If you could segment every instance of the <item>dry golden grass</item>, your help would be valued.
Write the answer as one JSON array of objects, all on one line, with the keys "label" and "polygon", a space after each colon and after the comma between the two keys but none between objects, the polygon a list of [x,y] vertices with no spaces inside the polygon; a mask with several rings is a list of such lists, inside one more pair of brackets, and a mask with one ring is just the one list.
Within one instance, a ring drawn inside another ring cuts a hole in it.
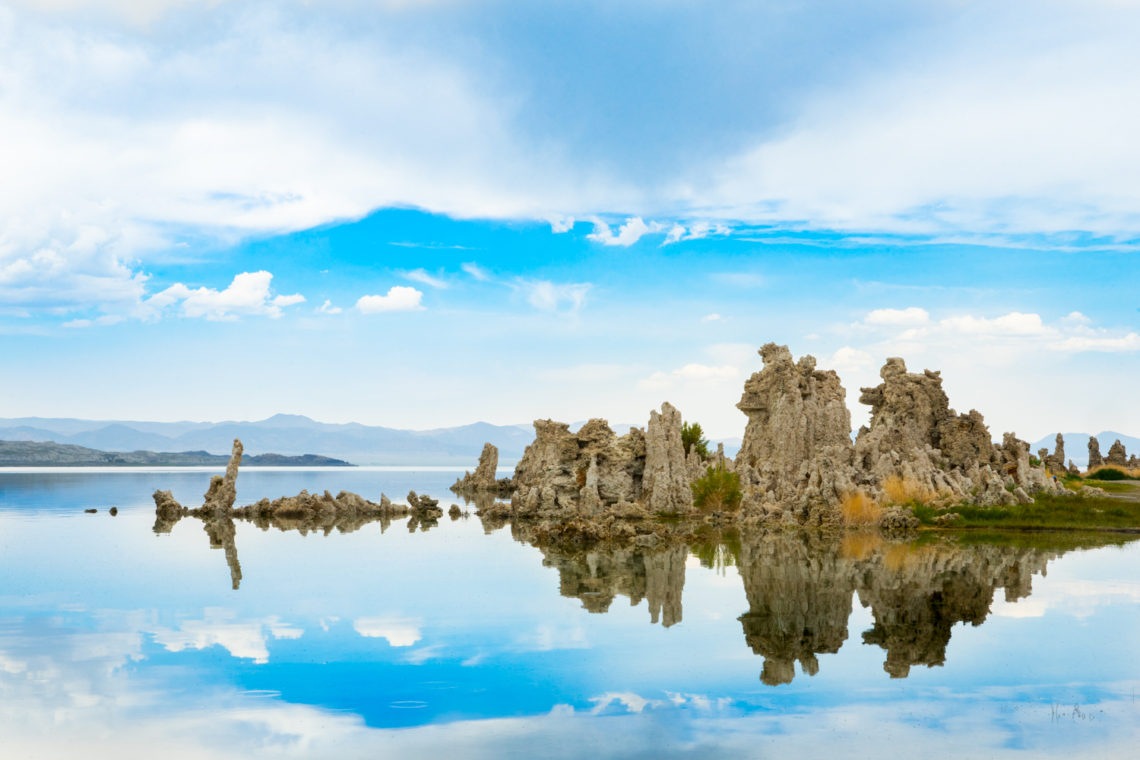
[{"label": "dry golden grass", "polygon": [[840,511],[845,525],[863,525],[874,524],[881,516],[883,511],[870,496],[860,490],[843,494],[840,504]]},{"label": "dry golden grass", "polygon": [[938,494],[925,486],[909,478],[894,475],[885,479],[881,485],[886,505],[903,505],[912,503],[925,504],[933,502],[938,498]]}]

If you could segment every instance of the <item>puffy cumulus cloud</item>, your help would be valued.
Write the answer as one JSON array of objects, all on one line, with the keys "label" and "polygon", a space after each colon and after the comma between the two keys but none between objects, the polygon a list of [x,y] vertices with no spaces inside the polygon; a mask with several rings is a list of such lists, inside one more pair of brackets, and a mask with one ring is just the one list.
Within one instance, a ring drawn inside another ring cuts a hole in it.
[{"label": "puffy cumulus cloud", "polygon": [[988,318],[971,315],[953,316],[940,321],[939,326],[947,332],[975,335],[1023,335],[1027,336],[1044,335],[1050,332],[1045,326],[1039,314],[1012,312],[993,318]]},{"label": "puffy cumulus cloud", "polygon": [[554,216],[549,219],[551,230],[554,234],[560,234],[568,232],[573,229],[575,221],[574,217],[570,216]]},{"label": "puffy cumulus cloud", "polygon": [[331,300],[326,299],[322,305],[316,309],[316,312],[324,314],[334,315],[342,313],[343,309],[332,304]]},{"label": "puffy cumulus cloud", "polygon": [[385,638],[391,647],[406,647],[411,646],[421,640],[422,636],[419,620],[394,617],[364,617],[355,619],[352,626],[361,636],[375,638]]},{"label": "puffy cumulus cloud", "polygon": [[924,324],[929,321],[930,315],[926,310],[918,307],[909,307],[902,309],[887,308],[875,309],[868,313],[864,319],[865,323],[871,325],[915,325]]},{"label": "puffy cumulus cloud", "polygon": [[840,374],[849,373],[862,373],[874,364],[874,358],[871,353],[847,345],[837,350],[826,363],[826,368],[832,368]]},{"label": "puffy cumulus cloud", "polygon": [[269,271],[246,272],[236,275],[230,285],[221,291],[206,287],[192,289],[181,283],[177,283],[145,299],[137,313],[145,317],[156,317],[169,307],[179,305],[182,316],[194,318],[202,317],[216,321],[231,321],[246,315],[257,315],[280,318],[283,308],[305,302],[305,297],[299,294],[285,295],[272,295],[270,284],[273,276]]},{"label": "puffy cumulus cloud", "polygon": [[360,297],[356,303],[356,309],[365,314],[424,310],[421,302],[423,295],[421,291],[409,286],[392,286],[385,295],[367,295]]},{"label": "puffy cumulus cloud", "polygon": [[963,350],[984,352],[994,346],[1011,358],[1022,352],[1120,352],[1140,350],[1140,335],[1125,328],[1094,327],[1091,319],[1079,312],[1073,312],[1049,324],[1040,314],[1014,311],[993,316],[974,314],[953,314],[934,320],[926,310],[911,307],[905,310],[877,309],[869,312],[862,322],[856,324],[861,333],[872,335],[872,346],[887,352],[894,350],[901,352],[918,348],[932,352],[955,353]]},{"label": "puffy cumulus cloud", "polygon": [[518,279],[514,286],[534,308],[548,312],[562,312],[575,314],[585,305],[587,296],[592,287],[591,283],[557,283],[547,280],[534,280]]},{"label": "puffy cumulus cloud", "polygon": [[586,236],[589,240],[609,246],[629,247],[636,243],[645,235],[662,231],[667,226],[658,222],[647,223],[640,217],[630,217],[625,223],[621,225],[616,233],[611,229],[610,225],[600,219],[594,219],[594,231]]},{"label": "puffy cumulus cloud", "polygon": [[239,620],[232,611],[212,608],[206,610],[202,620],[182,620],[178,628],[156,627],[148,631],[157,643],[173,653],[189,649],[201,650],[213,646],[220,646],[228,651],[233,657],[252,660],[260,665],[269,661],[268,642],[269,638],[284,639],[297,639],[303,635],[303,630],[283,622],[275,616],[264,619]]}]

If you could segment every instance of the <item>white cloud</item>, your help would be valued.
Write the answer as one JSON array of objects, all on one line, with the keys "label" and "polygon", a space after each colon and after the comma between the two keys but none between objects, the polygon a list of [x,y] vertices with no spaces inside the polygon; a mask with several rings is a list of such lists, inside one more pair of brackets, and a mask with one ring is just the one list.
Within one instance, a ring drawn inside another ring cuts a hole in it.
[{"label": "white cloud", "polygon": [[551,229],[554,234],[560,234],[568,232],[573,228],[575,221],[574,216],[555,216],[548,219]]},{"label": "white cloud", "polygon": [[825,369],[833,369],[841,375],[845,373],[859,373],[874,365],[874,357],[870,353],[848,346],[844,346],[836,351],[830,358]]},{"label": "white cloud", "polygon": [[930,314],[924,309],[916,307],[910,307],[903,309],[883,308],[873,310],[866,315],[864,322],[870,325],[915,325],[924,324],[929,321]]},{"label": "white cloud", "polygon": [[238,620],[232,611],[216,608],[208,608],[202,620],[183,620],[177,629],[159,627],[152,630],[155,641],[171,652],[178,652],[187,649],[204,649],[215,645],[223,647],[233,656],[263,664],[269,661],[267,642],[270,637],[281,639],[295,639],[300,637],[304,631],[272,617],[262,620]]},{"label": "white cloud", "polygon": [[706,323],[716,321],[718,321],[722,319],[721,315],[716,313],[710,313],[701,318],[701,323]]},{"label": "white cloud", "polygon": [[631,217],[621,226],[615,235],[607,223],[599,219],[594,219],[594,231],[586,236],[589,240],[609,246],[629,247],[639,241],[644,235],[657,232],[665,229],[665,225],[655,222],[647,223],[640,217]]},{"label": "white cloud", "polygon": [[332,305],[331,300],[327,299],[316,311],[320,313],[333,315],[342,313],[343,309]]},{"label": "white cloud", "polygon": [[422,267],[402,274],[405,278],[437,289],[446,289],[450,286],[447,281],[426,272]]},{"label": "white cloud", "polygon": [[361,636],[386,639],[391,647],[409,647],[421,640],[422,636],[419,620],[388,617],[363,617],[355,619],[352,626]]},{"label": "white cloud", "polygon": [[668,231],[663,245],[669,245],[677,242],[702,239],[714,235],[728,235],[732,230],[724,224],[702,221],[693,224],[687,228],[679,223],[675,223]]},{"label": "white cloud", "polygon": [[638,382],[638,389],[645,391],[667,391],[674,390],[683,385],[695,385],[722,384],[726,381],[736,383],[740,375],[739,367],[729,365],[721,366],[714,366],[695,363],[690,363],[669,372],[658,371]]},{"label": "white cloud", "polygon": [[386,295],[366,295],[359,298],[355,306],[360,312],[368,314],[391,312],[424,310],[421,304],[423,293],[413,287],[405,286],[392,286]]},{"label": "white cloud", "polygon": [[949,317],[940,321],[939,326],[947,331],[975,335],[1042,335],[1048,332],[1040,316],[1035,313],[1012,312],[995,318],[989,318],[967,315]]},{"label": "white cloud", "polygon": [[590,283],[556,283],[546,280],[528,280],[519,279],[515,285],[523,293],[528,303],[539,310],[551,312],[565,311],[572,314],[578,312],[586,302],[587,295],[592,286]]},{"label": "white cloud", "polygon": [[1140,333],[1130,332],[1125,335],[1116,337],[1099,337],[1075,336],[1067,338],[1054,346],[1057,350],[1069,352],[1083,352],[1087,351],[1108,352],[1127,352],[1140,351]]},{"label": "white cloud", "polygon": [[177,283],[144,300],[137,312],[140,316],[157,317],[167,308],[180,303],[182,316],[194,318],[202,317],[215,321],[231,321],[245,315],[258,315],[278,318],[283,315],[282,308],[302,303],[306,300],[301,294],[272,296],[270,286],[273,276],[269,271],[257,271],[237,274],[228,287],[220,291],[205,287],[192,289],[181,283]]},{"label": "white cloud", "polygon": [[475,280],[483,282],[489,281],[491,277],[490,273],[485,269],[473,262],[461,263],[461,269]]}]

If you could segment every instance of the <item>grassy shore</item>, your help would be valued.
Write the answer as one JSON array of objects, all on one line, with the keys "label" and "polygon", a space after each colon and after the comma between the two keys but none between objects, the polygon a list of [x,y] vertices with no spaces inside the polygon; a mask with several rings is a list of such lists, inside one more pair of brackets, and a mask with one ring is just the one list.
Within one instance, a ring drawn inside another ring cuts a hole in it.
[{"label": "grassy shore", "polygon": [[[982,507],[962,505],[939,509],[921,505],[914,505],[914,512],[924,526],[957,529],[1083,530],[1092,531],[1140,532],[1140,481],[1074,480],[1065,483],[1072,494],[1040,494],[1031,504],[996,507]],[[1092,486],[1107,491],[1105,495],[1084,496],[1077,493],[1082,486]],[[960,516],[949,523],[940,523],[937,519],[949,513]]]}]

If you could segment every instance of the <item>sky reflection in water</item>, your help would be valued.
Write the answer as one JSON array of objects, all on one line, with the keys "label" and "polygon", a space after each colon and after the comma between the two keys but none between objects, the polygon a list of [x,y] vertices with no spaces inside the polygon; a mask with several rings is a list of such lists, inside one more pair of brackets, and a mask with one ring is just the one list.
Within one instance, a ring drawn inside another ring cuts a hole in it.
[{"label": "sky reflection in water", "polygon": [[[8,756],[151,756],[158,744],[171,756],[377,756],[648,756],[881,755],[885,747],[934,755],[1128,755],[1140,724],[1134,634],[1140,622],[1140,545],[1082,550],[953,544],[898,545],[867,537],[753,536],[699,548],[710,568],[685,547],[589,552],[534,546],[510,525],[488,534],[475,516],[411,534],[400,521],[325,536],[236,524],[234,546],[243,571],[239,590],[233,590],[225,552],[213,549],[200,521],[183,519],[166,535],[155,535],[151,490],[170,487],[184,503],[199,504],[209,472],[0,474],[0,727]],[[399,497],[411,488],[438,496],[446,508],[452,472],[260,472],[246,469],[239,480],[239,502],[325,488]]]}]

